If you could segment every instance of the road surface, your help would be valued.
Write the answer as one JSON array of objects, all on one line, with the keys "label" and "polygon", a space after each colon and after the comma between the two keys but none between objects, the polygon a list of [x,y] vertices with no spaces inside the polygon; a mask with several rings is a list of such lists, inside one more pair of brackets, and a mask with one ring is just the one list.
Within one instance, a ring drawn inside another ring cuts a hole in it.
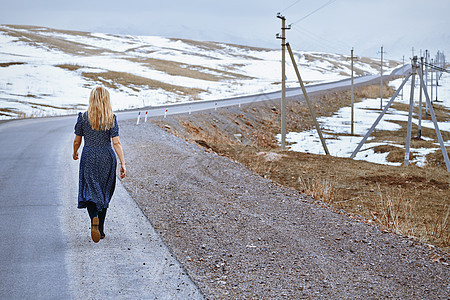
[{"label": "road surface", "polygon": [[202,295],[164,244],[143,214],[119,182],[108,213],[105,229],[107,237],[95,245],[90,239],[89,218],[85,210],[77,210],[78,161],[71,160],[74,117],[63,117],[11,121],[0,125],[0,138],[2,142],[0,172],[0,240],[0,268],[1,272],[0,289],[0,299],[92,299],[125,297],[132,298],[201,299]]}]

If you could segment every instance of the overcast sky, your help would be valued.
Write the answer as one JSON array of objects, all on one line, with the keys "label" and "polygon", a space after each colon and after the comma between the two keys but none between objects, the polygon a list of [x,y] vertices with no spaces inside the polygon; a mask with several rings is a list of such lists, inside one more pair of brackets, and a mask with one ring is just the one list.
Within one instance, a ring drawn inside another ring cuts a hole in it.
[{"label": "overcast sky", "polygon": [[403,55],[408,59],[412,54],[411,48],[415,47],[415,55],[421,50],[429,49],[434,55],[438,49],[444,52],[450,57],[450,0],[299,0],[190,0],[84,0],[72,1],[50,0],[1,0],[0,23],[45,26],[56,28],[111,33],[153,35],[215,41],[273,48],[278,48],[281,42],[275,38],[276,33],[280,32],[281,20],[275,17],[278,11],[287,17],[287,24],[293,23],[291,30],[287,31],[287,39],[294,49],[348,54],[353,46],[356,55],[374,57],[378,57],[382,44],[386,52],[385,58],[401,60]]}]

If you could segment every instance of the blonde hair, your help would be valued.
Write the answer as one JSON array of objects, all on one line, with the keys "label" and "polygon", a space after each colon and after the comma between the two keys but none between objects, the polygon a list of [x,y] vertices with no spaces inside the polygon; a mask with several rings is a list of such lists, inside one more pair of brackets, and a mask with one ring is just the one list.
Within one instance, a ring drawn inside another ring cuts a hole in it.
[{"label": "blonde hair", "polygon": [[88,113],[88,117],[89,123],[94,130],[108,130],[114,127],[114,116],[111,105],[110,100],[109,92],[103,87],[96,87],[91,90],[89,102]]}]

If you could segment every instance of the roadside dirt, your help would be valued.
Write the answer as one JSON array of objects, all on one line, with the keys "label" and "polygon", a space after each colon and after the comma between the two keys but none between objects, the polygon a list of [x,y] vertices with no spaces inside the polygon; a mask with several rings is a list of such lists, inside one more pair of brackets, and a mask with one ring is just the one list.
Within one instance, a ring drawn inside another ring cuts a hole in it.
[{"label": "roadside dirt", "polygon": [[[133,121],[121,122],[121,137],[127,157],[128,175],[124,185],[207,298],[215,299],[282,298],[288,299],[311,298],[377,298],[446,299],[450,297],[449,255],[439,248],[399,234],[394,234],[389,226],[382,226],[384,201],[373,202],[377,195],[385,196],[384,188],[392,185],[394,195],[400,195],[406,187],[417,192],[433,190],[443,199],[447,199],[449,177],[438,167],[434,169],[404,168],[377,165],[361,161],[277,150],[274,138],[278,108],[276,103],[265,102],[260,104],[151,120],[163,129],[149,123],[142,123],[137,127]],[[319,114],[332,113],[331,105],[340,106],[326,95],[315,99]],[[288,129],[309,127],[307,120],[293,118],[288,121]],[[311,197],[304,193],[324,190],[331,192]],[[290,111],[303,110],[302,105],[288,104]],[[437,207],[436,203],[420,203],[425,207]],[[395,225],[401,217],[393,214]],[[364,203],[378,207],[367,208]],[[448,235],[448,227],[441,231]]]},{"label": "roadside dirt", "polygon": [[[450,175],[446,170],[441,151],[427,155],[428,166],[421,168],[415,166],[399,167],[376,164],[356,160],[288,151],[281,151],[275,137],[280,131],[280,101],[269,101],[261,103],[212,111],[152,120],[157,125],[177,136],[228,157],[245,165],[255,172],[278,183],[308,194],[339,209],[363,218],[369,222],[379,224],[396,233],[414,237],[421,241],[435,245],[446,251],[450,251]],[[350,105],[350,91],[342,91],[317,94],[312,97],[317,116],[330,116],[341,107]],[[313,125],[306,105],[302,99],[290,99],[287,104],[287,131],[297,131],[310,130]],[[404,145],[406,137],[406,122],[396,122],[403,127],[397,131],[376,130],[373,135],[377,141],[393,141],[397,144]],[[434,130],[424,128],[421,136],[431,138],[429,141],[413,139],[411,146],[419,148],[436,148],[437,139]],[[388,161],[402,163],[404,159],[404,149],[391,146],[379,146],[373,149],[377,152],[388,152]],[[379,86],[359,87],[355,93],[356,100],[379,96]],[[450,120],[450,111],[435,104],[436,115],[441,121]],[[450,132],[441,131],[444,140],[450,139]],[[406,106],[394,104],[395,109],[408,111]],[[386,85],[385,89],[389,97],[394,91]],[[413,134],[417,133],[417,126],[413,126]]]}]

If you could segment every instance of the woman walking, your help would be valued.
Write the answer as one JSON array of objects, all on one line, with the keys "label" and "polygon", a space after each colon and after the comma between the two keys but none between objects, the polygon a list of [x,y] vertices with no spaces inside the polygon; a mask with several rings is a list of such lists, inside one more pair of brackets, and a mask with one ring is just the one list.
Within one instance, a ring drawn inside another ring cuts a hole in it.
[{"label": "woman walking", "polygon": [[105,237],[104,228],[104,223],[107,210],[109,203],[114,192],[116,180],[116,166],[117,162],[116,157],[111,146],[111,139],[115,151],[120,161],[120,177],[124,179],[126,172],[125,161],[122,146],[119,139],[119,129],[116,117],[113,113],[111,108],[109,92],[104,87],[95,87],[90,94],[89,104],[87,112],[83,113],[79,113],[75,129],[75,137],[73,145],[73,159],[78,160],[78,151],[84,136],[84,145],[80,160],[79,179],[78,208],[87,208],[91,221],[91,234],[92,240],[96,243]]}]

